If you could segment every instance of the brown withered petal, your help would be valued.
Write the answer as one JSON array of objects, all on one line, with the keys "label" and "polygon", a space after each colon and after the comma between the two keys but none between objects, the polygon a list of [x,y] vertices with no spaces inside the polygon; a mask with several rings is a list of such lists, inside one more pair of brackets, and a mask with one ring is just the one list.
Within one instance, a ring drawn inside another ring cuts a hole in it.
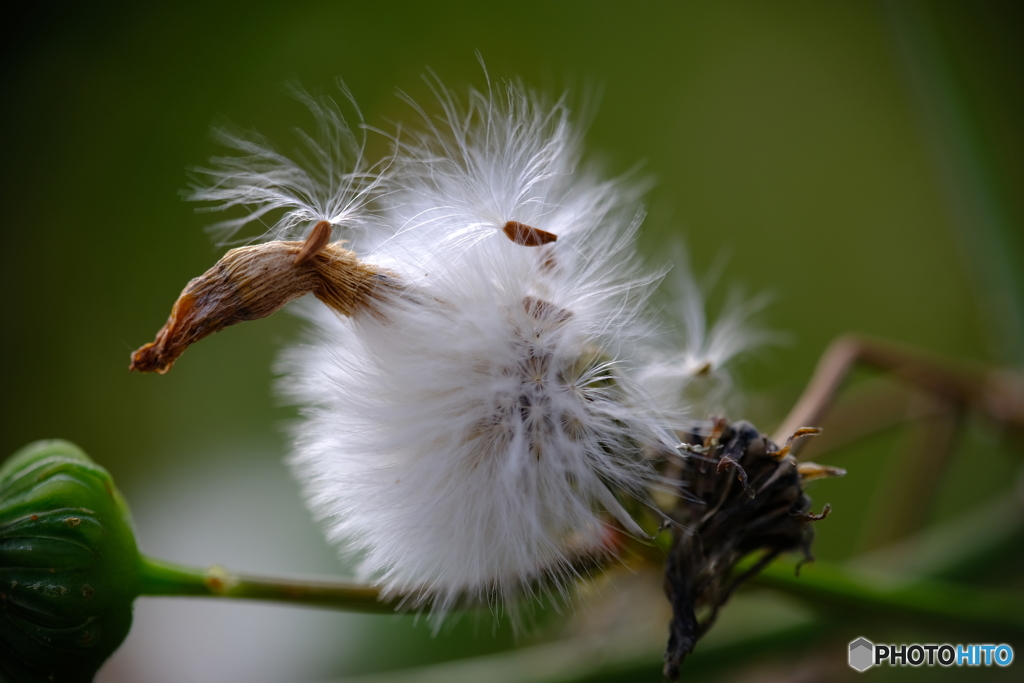
[{"label": "brown withered petal", "polygon": [[524,246],[532,247],[541,246],[553,242],[557,240],[557,235],[516,221],[508,221],[503,228],[503,233],[511,240],[517,244]]},{"label": "brown withered petal", "polygon": [[213,333],[233,324],[269,316],[290,301],[310,292],[339,313],[349,315],[370,304],[375,291],[382,287],[393,288],[396,280],[374,267],[364,263],[338,243],[326,245],[331,226],[326,223],[326,235],[321,223],[316,226],[306,241],[276,241],[230,250],[210,270],[189,282],[173,306],[170,316],[153,341],[141,347],[132,354],[130,371],[166,373],[188,346]]}]

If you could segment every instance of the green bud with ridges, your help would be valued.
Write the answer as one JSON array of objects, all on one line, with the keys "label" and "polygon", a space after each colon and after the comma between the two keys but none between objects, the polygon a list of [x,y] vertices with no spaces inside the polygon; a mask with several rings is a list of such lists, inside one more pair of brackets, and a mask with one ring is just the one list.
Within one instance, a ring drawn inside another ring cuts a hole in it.
[{"label": "green bud with ridges", "polygon": [[78,447],[62,440],[34,442],[11,457],[0,470],[0,679],[10,683],[91,681],[96,671],[124,640],[131,625],[133,602],[138,593],[139,558],[128,508],[107,471],[92,462]]}]

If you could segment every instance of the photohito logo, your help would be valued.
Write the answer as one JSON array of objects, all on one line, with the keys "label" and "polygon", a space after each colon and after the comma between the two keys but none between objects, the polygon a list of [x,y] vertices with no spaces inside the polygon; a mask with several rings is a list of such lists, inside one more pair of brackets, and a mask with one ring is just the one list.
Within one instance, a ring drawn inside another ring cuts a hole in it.
[{"label": "photohito logo", "polygon": [[850,643],[849,648],[849,665],[861,673],[873,665],[874,651],[874,644],[862,637]]},{"label": "photohito logo", "polygon": [[934,644],[915,644],[905,645],[875,644],[865,638],[861,637],[849,643],[848,661],[851,668],[862,672],[873,666],[885,664],[892,666],[930,666],[939,665],[944,667],[955,666],[995,666],[1006,667],[1012,663],[1014,656],[1012,647],[1005,644],[972,644],[968,645]]}]

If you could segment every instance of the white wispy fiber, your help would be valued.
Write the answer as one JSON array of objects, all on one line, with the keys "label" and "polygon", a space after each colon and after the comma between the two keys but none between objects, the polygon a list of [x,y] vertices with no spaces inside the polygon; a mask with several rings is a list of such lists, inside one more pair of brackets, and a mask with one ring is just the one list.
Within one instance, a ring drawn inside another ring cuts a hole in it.
[{"label": "white wispy fiber", "polygon": [[[279,151],[260,133],[229,126],[214,129],[215,139],[237,154],[214,157],[210,166],[193,169],[197,181],[187,199],[213,204],[203,210],[218,211],[240,206],[246,208],[246,215],[216,223],[209,228],[219,242],[225,243],[247,224],[260,222],[266,228],[262,239],[300,239],[310,226],[322,221],[349,229],[364,227],[369,218],[368,204],[379,193],[383,179],[381,169],[369,166],[364,158],[365,135],[355,135],[335,101],[329,98],[313,98],[296,84],[290,84],[289,92],[310,110],[316,120],[317,134],[312,136],[300,128],[294,129],[299,142],[291,155]],[[344,84],[339,82],[345,101],[351,104],[354,115],[362,123],[361,113]]]},{"label": "white wispy fiber", "polygon": [[[350,219],[361,226],[359,258],[387,270],[402,286],[400,292],[347,319],[311,300],[299,307],[312,326],[306,342],[285,352],[280,389],[303,409],[290,463],[313,511],[345,554],[355,557],[360,577],[380,584],[388,594],[410,593],[440,615],[462,601],[499,601],[540,590],[564,590],[588,561],[614,553],[617,533],[644,534],[629,510],[643,509],[660,480],[655,462],[675,454],[674,406],[659,406],[635,379],[652,375],[644,353],[660,330],[645,313],[647,296],[664,273],[643,269],[635,258],[633,242],[642,217],[633,205],[637,191],[624,182],[603,180],[581,163],[581,135],[564,100],[550,102],[512,83],[459,99],[433,81],[441,114],[434,118],[418,107],[421,130],[392,135],[394,150],[386,178],[367,179],[364,170],[313,178],[287,159],[253,145],[244,148],[257,169],[247,174],[249,160],[222,164],[221,182],[198,198],[252,204],[255,216],[286,208],[272,235],[294,234],[305,221],[327,220],[323,197],[356,213]],[[515,243],[504,229],[511,221],[557,235],[557,240],[536,247]],[[692,343],[724,358],[727,330],[706,334],[694,327]],[[335,129],[313,159],[336,170],[331,143],[353,139]],[[339,117],[327,116],[328,128],[345,125]],[[370,199],[376,219],[367,220]]]},{"label": "white wispy fiber", "polygon": [[717,318],[712,319],[707,312],[705,292],[711,286],[698,284],[689,265],[688,255],[682,248],[676,248],[673,260],[675,265],[667,280],[667,304],[665,314],[670,326],[670,333],[658,341],[668,344],[650,355],[635,379],[655,398],[663,409],[672,411],[681,418],[702,420],[712,411],[721,414],[724,410],[723,402],[734,388],[730,364],[734,359],[758,347],[779,342],[782,336],[754,325],[753,319],[767,304],[768,297],[764,295],[748,298],[735,289],[730,292]]}]

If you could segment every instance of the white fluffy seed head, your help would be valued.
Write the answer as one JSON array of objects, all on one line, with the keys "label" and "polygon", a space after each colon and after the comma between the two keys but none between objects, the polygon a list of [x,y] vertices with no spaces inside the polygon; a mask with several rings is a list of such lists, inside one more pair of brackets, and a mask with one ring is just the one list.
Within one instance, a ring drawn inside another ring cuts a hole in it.
[{"label": "white fluffy seed head", "polygon": [[379,579],[390,592],[414,592],[426,587],[441,612],[460,597],[476,599],[493,594],[514,594],[523,586],[547,579],[561,580],[579,559],[607,551],[606,527],[614,521],[603,509],[622,514],[611,491],[643,499],[656,476],[647,459],[652,450],[671,448],[674,442],[643,397],[620,378],[613,359],[599,351],[610,311],[595,304],[570,309],[536,296],[520,246],[496,242],[465,257],[459,268],[435,274],[436,286],[420,283],[415,300],[395,302],[382,313],[342,321],[320,309],[311,311],[318,339],[290,355],[286,390],[308,408],[293,463],[320,518],[328,520],[331,536],[357,551],[364,578]]},{"label": "white fluffy seed head", "polygon": [[[390,225],[366,256],[412,286],[410,294],[371,314],[344,321],[318,308],[307,311],[318,332],[312,343],[290,353],[283,387],[308,410],[293,463],[319,516],[328,521],[331,536],[356,552],[363,575],[397,593],[425,589],[440,614],[461,598],[507,597],[539,582],[563,583],[582,559],[609,552],[608,531],[617,518],[633,532],[636,527],[617,498],[645,500],[657,476],[649,457],[671,449],[676,439],[646,396],[632,385],[621,351],[650,332],[640,313],[647,293],[661,273],[643,274],[634,262],[631,239],[640,221],[624,206],[622,189],[578,170],[578,140],[562,102],[545,108],[539,100],[511,86],[497,98],[472,91],[465,110],[444,94],[442,122],[398,146],[387,218]],[[557,242],[538,247],[517,245],[501,231],[510,220],[557,234]]]},{"label": "white fluffy seed head", "polygon": [[[501,600],[546,588],[564,589],[587,561],[613,552],[615,533],[644,534],[627,509],[645,505],[660,480],[654,461],[675,452],[675,405],[659,405],[642,383],[656,385],[665,357],[644,361],[658,331],[645,312],[647,296],[664,274],[640,267],[632,243],[643,215],[631,206],[637,191],[623,182],[602,180],[581,164],[580,137],[564,99],[551,104],[515,85],[470,94],[462,103],[434,81],[442,115],[434,119],[421,109],[422,132],[394,136],[395,148],[386,177],[368,177],[358,154],[355,172],[341,172],[334,144],[312,145],[314,167],[331,171],[314,175],[262,144],[231,143],[249,154],[245,160],[220,162],[213,187],[196,193],[197,198],[252,206],[255,215],[285,209],[270,235],[289,237],[344,206],[347,223],[362,227],[360,257],[386,270],[404,285],[400,293],[351,318],[341,318],[313,300],[298,307],[311,324],[307,342],[285,352],[280,389],[303,409],[290,462],[312,509],[344,554],[355,557],[360,577],[430,604],[438,618],[460,601]],[[532,248],[512,241],[503,229],[511,221],[554,234],[558,240]],[[728,333],[692,328],[693,344],[724,361]],[[344,122],[316,105],[331,142],[349,138],[338,133]],[[370,221],[366,206],[379,198],[380,212]]]}]

